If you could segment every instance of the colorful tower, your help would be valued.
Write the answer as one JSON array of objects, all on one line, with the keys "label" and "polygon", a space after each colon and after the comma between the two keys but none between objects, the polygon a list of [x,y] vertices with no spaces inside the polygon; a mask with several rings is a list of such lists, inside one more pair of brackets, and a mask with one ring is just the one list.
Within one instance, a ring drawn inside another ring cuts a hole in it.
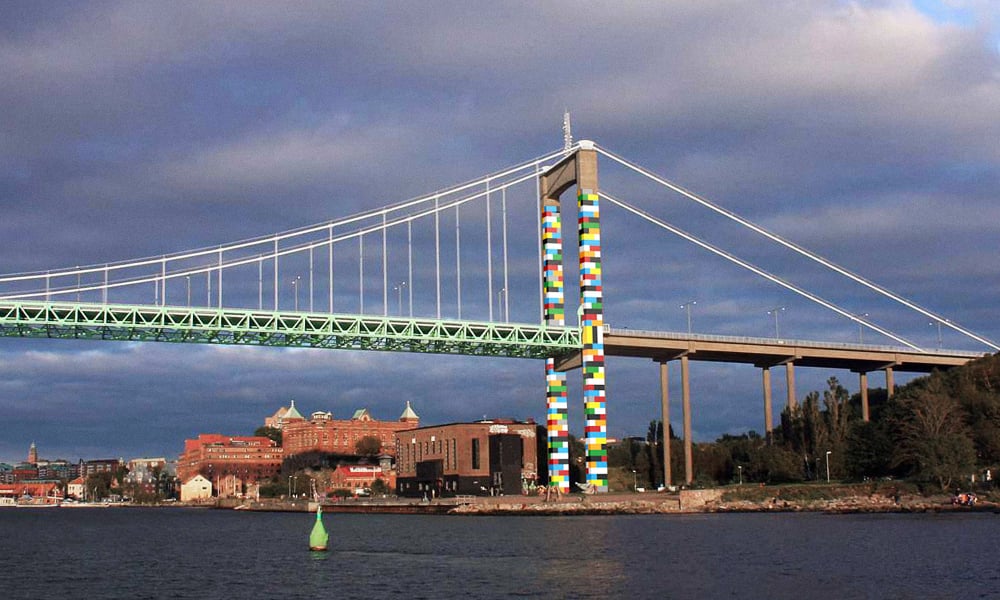
[{"label": "colorful tower", "polygon": [[[546,359],[546,384],[548,467],[549,485],[557,486],[564,493],[569,492],[569,445],[566,373],[555,369],[555,357]],[[565,310],[562,229],[559,199],[544,199],[542,209],[543,282],[544,302],[544,324],[565,326]]]},{"label": "colorful tower", "polygon": [[605,374],[603,332],[603,298],[599,199],[596,189],[580,189],[578,195],[578,216],[580,283],[580,322],[582,345],[583,392],[585,405],[585,439],[587,454],[587,481],[594,491],[606,492],[608,488],[608,478]]},{"label": "colorful tower", "polygon": [[[595,492],[607,491],[606,410],[603,336],[603,309],[600,231],[597,168],[597,153],[593,142],[580,141],[575,150],[539,176],[539,186],[542,214],[544,317],[546,325],[565,325],[560,195],[575,184],[577,188],[579,237],[580,299],[579,323],[583,348],[578,364],[582,366],[586,420],[585,437],[587,452],[587,481]],[[569,459],[566,375],[560,365],[573,365],[573,359],[558,360],[554,357],[546,361],[547,398],[550,483],[568,492]]]},{"label": "colorful tower", "polygon": [[33,441],[29,448],[27,462],[33,465],[38,464],[38,457],[36,445]]}]

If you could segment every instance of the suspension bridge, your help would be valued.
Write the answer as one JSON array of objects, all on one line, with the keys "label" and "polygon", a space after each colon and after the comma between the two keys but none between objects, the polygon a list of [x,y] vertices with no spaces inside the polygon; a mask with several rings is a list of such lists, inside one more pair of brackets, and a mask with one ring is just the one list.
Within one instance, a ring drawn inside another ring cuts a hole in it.
[{"label": "suspension bridge", "polygon": [[[773,429],[770,368],[785,367],[789,407],[795,404],[795,365],[849,369],[860,374],[863,419],[868,419],[867,373],[883,370],[891,394],[894,371],[924,372],[961,365],[984,352],[925,349],[868,318],[844,308],[690,234],[656,216],[598,188],[598,158],[613,163],[863,287],[995,351],[1000,348],[991,341],[731,212],[592,142],[567,143],[565,148],[477,179],[410,200],[291,231],[215,246],[141,259],[0,276],[0,337],[219,344],[452,354],[545,360],[549,482],[569,491],[568,372],[579,367],[583,375],[587,482],[596,491],[607,491],[607,410],[605,379],[605,356],[643,357],[659,363],[663,422],[669,423],[667,364],[677,360],[681,367],[686,482],[693,481],[689,360],[754,364],[762,370],[765,432]],[[890,346],[763,338],[703,335],[689,332],[639,331],[611,327],[605,322],[601,234],[601,201],[892,341]],[[579,265],[576,323],[568,325],[564,273],[564,249],[576,254]],[[576,189],[577,245],[564,247],[564,193]],[[665,482],[672,482],[669,455],[665,461]]]}]

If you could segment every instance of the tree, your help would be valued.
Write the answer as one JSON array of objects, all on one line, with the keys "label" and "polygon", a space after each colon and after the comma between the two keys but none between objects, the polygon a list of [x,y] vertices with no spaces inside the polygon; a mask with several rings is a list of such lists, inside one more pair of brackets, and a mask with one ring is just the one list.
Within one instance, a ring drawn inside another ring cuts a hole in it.
[{"label": "tree", "polygon": [[383,496],[389,494],[390,490],[386,482],[383,479],[379,478],[373,481],[370,488],[372,496]]},{"label": "tree", "polygon": [[279,446],[281,446],[283,441],[283,431],[277,428],[267,426],[263,426],[257,428],[254,432],[253,436],[266,437],[274,441]]},{"label": "tree", "polygon": [[361,456],[376,456],[381,453],[381,442],[377,437],[371,436],[365,436],[357,440],[355,447],[356,453]]},{"label": "tree", "polygon": [[893,459],[894,465],[904,467],[913,477],[937,483],[943,491],[949,488],[954,480],[967,475],[975,469],[975,447],[963,418],[963,412],[957,400],[944,392],[944,387],[940,378],[930,378],[927,383],[906,396],[900,395],[893,417],[896,446]]}]

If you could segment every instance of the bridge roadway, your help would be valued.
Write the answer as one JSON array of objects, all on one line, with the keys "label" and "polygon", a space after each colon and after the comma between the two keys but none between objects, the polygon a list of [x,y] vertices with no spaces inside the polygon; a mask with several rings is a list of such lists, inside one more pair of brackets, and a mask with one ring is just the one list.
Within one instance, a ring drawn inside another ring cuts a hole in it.
[{"label": "bridge roadway", "polygon": [[[986,354],[955,350],[920,351],[908,348],[768,338],[757,338],[616,329],[604,326],[604,355],[647,358],[660,363],[660,378],[662,422],[669,423],[668,362],[679,360],[681,368],[681,379],[685,465],[685,481],[690,484],[693,479],[689,360],[743,364],[751,364],[761,369],[764,406],[764,429],[768,434],[774,429],[771,395],[771,367],[785,365],[788,408],[796,407],[795,366],[843,369],[858,373],[863,421],[869,421],[868,372],[885,371],[887,392],[891,396],[894,390],[893,371],[928,373],[936,369],[945,370],[961,365]],[[560,371],[580,367],[580,352],[563,357],[556,366]],[[668,444],[665,450],[664,481],[672,482]]]}]

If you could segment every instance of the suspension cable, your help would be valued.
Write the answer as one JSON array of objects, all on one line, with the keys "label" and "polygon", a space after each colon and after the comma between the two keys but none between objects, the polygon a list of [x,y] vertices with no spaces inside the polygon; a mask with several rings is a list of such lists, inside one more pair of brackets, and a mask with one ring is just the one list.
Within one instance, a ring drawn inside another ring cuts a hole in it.
[{"label": "suspension cable", "polygon": [[612,197],[604,192],[599,192],[600,197],[686,240],[762,277],[835,312],[907,346],[919,352],[925,352],[923,349],[895,334],[855,315],[820,297],[796,286],[725,251],[718,248],[631,205]]},{"label": "suspension cable", "polygon": [[599,146],[595,146],[598,152],[614,161],[691,200],[789,249],[870,289],[931,319],[990,347],[994,350],[1000,351],[1000,346],[985,338],[957,325],[953,322],[932,312],[865,278],[773,233],[741,216],[691,192],[674,183],[651,172]]}]

